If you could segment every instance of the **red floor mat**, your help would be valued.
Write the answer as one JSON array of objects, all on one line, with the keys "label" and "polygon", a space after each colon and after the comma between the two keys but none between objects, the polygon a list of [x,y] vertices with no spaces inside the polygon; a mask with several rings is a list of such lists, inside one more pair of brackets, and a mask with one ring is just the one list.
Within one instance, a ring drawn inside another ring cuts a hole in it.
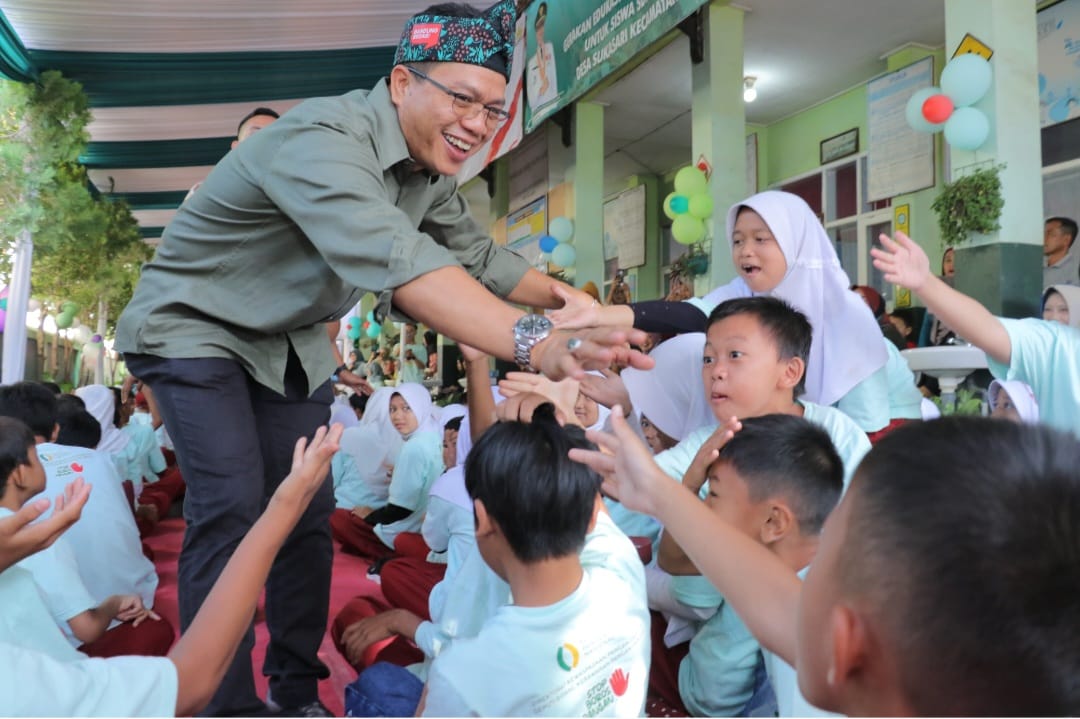
[{"label": "red floor mat", "polygon": [[[184,531],[184,521],[180,518],[169,518],[161,521],[145,541],[154,550],[159,582],[154,608],[179,629],[177,595],[177,563]],[[332,576],[329,620],[333,618],[346,602],[358,595],[374,595],[382,598],[380,587],[366,577],[367,561],[351,555],[342,554],[336,547]],[[319,653],[321,660],[330,668],[331,676],[320,684],[320,697],[325,706],[337,716],[343,716],[344,687],[356,677],[356,672],[335,649],[327,631]],[[255,646],[252,653],[258,693],[265,697],[268,681],[260,672],[268,641],[268,634],[263,615],[263,607],[260,601],[255,624]]]}]

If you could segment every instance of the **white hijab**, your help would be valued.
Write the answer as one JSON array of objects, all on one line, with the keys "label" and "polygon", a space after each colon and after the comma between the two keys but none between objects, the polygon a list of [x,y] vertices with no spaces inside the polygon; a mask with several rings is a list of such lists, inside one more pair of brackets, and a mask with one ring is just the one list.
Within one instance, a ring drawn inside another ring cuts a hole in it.
[{"label": "white hijab", "polygon": [[1049,292],[1054,291],[1060,294],[1064,300],[1069,310],[1069,319],[1068,326],[1080,329],[1080,287],[1076,286],[1058,284],[1047,287],[1043,294],[1043,298],[1042,305],[1045,306],[1047,296]]},{"label": "white hijab", "polygon": [[[598,414],[598,420],[592,425],[584,429],[588,430],[603,431],[607,421],[611,413],[611,409],[597,402]],[[603,373],[595,370],[590,370],[586,373],[604,378]]]},{"label": "white hijab", "polygon": [[406,441],[419,432],[433,432],[441,434],[442,429],[438,419],[441,409],[434,405],[429,390],[420,383],[401,383],[393,389],[386,399],[387,409],[387,424],[389,424],[389,404],[393,394],[398,394],[402,396],[416,417],[419,425],[416,430],[405,438]]},{"label": "white hijab", "polygon": [[1039,407],[1031,387],[1024,382],[1013,380],[1005,381],[994,379],[988,389],[989,404],[992,411],[997,407],[1001,391],[1005,391],[1016,409],[1021,421],[1025,424],[1039,424]]},{"label": "white hijab", "polygon": [[679,335],[660,344],[649,353],[656,366],[648,371],[631,368],[624,369],[620,375],[630,396],[634,409],[665,434],[679,441],[684,440],[693,430],[716,423],[708,403],[701,374],[705,337],[704,333],[689,333]]},{"label": "white hijab", "polygon": [[340,450],[351,456],[360,475],[377,483],[385,483],[387,468],[394,463],[404,441],[401,436],[389,423],[388,414],[389,400],[395,389],[384,387],[376,390],[371,396],[366,406],[363,418],[359,420],[356,426],[346,429],[343,433],[339,444]]},{"label": "white hijab", "polygon": [[[456,464],[435,480],[429,492],[430,496],[437,497],[456,505],[471,512],[473,508],[473,503],[466,490],[464,478],[464,467],[467,457],[473,446],[471,429],[469,425],[469,414],[467,408],[463,408],[461,427],[458,434],[456,449]],[[496,386],[490,387],[496,404],[502,401],[503,397]],[[448,405],[448,409],[460,405]]]},{"label": "white hijab", "polygon": [[[869,308],[858,295],[849,291],[851,282],[842,268],[831,239],[810,207],[798,195],[772,190],[759,193],[731,206],[727,219],[727,232],[730,246],[739,209],[745,205],[760,215],[774,236],[787,262],[786,276],[768,295],[784,300],[806,315],[812,327],[812,344],[806,372],[806,400],[831,406],[857,385],[885,365],[888,359],[887,351],[881,340],[881,331]],[[741,277],[705,296],[706,305],[714,293],[726,299],[732,296],[753,296],[752,292]]]},{"label": "white hijab", "polygon": [[115,397],[111,388],[98,384],[81,387],[75,390],[75,394],[83,400],[89,413],[97,420],[101,427],[101,439],[96,449],[110,454],[114,454],[122,450],[129,441],[130,437],[114,425],[115,406]]},{"label": "white hijab", "polygon": [[[461,404],[450,404],[441,408],[439,422],[445,431],[446,425],[455,419],[466,416],[467,412],[466,406]],[[462,425],[465,425],[463,420]]]}]

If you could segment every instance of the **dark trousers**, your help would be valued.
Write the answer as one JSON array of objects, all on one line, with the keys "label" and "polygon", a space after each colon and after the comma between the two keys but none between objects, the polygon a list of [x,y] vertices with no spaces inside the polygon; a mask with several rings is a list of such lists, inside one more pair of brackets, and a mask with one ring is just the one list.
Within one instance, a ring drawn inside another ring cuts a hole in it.
[{"label": "dark trousers", "polygon": [[[176,451],[187,487],[184,511],[186,530],[178,567],[178,591],[181,631],[186,630],[236,547],[266,506],[267,501],[290,470],[294,445],[299,436],[311,437],[319,425],[327,423],[332,394],[328,380],[309,397],[306,379],[295,353],[290,350],[283,396],[256,382],[236,361],[218,358],[170,359],[130,353],[124,357],[130,370],[152,388]],[[318,699],[318,680],[330,676],[317,654],[327,625],[333,552],[328,519],[334,505],[332,482],[325,482],[274,560],[266,588],[266,621],[270,636],[263,672],[269,677],[274,702],[285,707],[305,705]],[[255,638],[251,625],[205,714],[234,715],[262,706],[255,691],[251,655]]]}]

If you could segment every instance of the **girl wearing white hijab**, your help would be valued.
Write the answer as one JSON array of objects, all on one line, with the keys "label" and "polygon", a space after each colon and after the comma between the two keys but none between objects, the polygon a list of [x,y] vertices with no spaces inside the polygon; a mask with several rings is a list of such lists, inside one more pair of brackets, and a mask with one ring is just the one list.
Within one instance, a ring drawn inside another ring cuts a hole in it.
[{"label": "girl wearing white hijab", "polygon": [[996,379],[991,382],[988,391],[989,404],[991,411],[991,416],[1002,418],[1025,424],[1039,424],[1039,408],[1033,391],[1030,386],[1023,382],[1015,380],[1004,381]]},{"label": "girl wearing white hijab", "polygon": [[[889,424],[888,381],[883,371],[888,358],[877,324],[865,302],[848,290],[851,284],[837,256],[831,239],[810,207],[797,195],[780,191],[765,191],[733,205],[727,215],[727,233],[738,278],[700,298],[681,303],[653,302],[624,307],[578,308],[551,313],[556,324],[567,327],[632,323],[645,331],[701,331],[711,310],[725,300],[756,295],[770,295],[784,300],[805,314],[812,326],[813,338],[806,373],[805,399],[820,405],[835,405],[854,419],[865,432],[876,432]],[[679,317],[678,325],[665,325],[665,314]],[[688,309],[687,304],[698,308],[699,314]]]},{"label": "girl wearing white hijab", "polygon": [[384,387],[376,390],[370,397],[363,417],[355,426],[344,430],[340,442],[340,449],[334,456],[331,464],[336,506],[347,511],[363,507],[380,507],[386,504],[391,473],[403,441],[401,435],[390,426],[388,411],[390,398],[394,389]]},{"label": "girl wearing white hijab", "polygon": [[[348,512],[338,509],[331,516],[331,526],[334,536],[341,542],[344,549],[376,561],[392,555],[396,534],[419,531],[426,507],[431,484],[442,471],[442,434],[428,390],[419,384],[406,383],[393,388],[386,397],[388,421],[404,441],[393,469],[388,489],[387,504],[380,508],[358,507]],[[369,400],[368,411],[372,409],[373,402]]]},{"label": "girl wearing white hijab", "polygon": [[116,414],[115,394],[112,388],[101,385],[89,385],[75,389],[75,394],[83,399],[88,411],[100,423],[102,430],[101,439],[96,449],[110,455],[122,479],[131,481],[136,499],[140,496],[144,483],[157,481],[158,475],[166,469],[166,463],[152,426],[131,422],[122,429],[117,427],[114,421]]}]

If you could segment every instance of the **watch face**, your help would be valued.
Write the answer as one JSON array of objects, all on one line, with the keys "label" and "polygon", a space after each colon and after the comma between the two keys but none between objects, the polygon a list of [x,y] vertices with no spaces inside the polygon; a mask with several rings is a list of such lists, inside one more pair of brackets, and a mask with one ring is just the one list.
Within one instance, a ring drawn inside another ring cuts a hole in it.
[{"label": "watch face", "polygon": [[553,326],[551,321],[543,315],[527,314],[520,318],[516,325],[516,330],[522,335],[529,337],[535,337],[545,335],[550,332]]}]

